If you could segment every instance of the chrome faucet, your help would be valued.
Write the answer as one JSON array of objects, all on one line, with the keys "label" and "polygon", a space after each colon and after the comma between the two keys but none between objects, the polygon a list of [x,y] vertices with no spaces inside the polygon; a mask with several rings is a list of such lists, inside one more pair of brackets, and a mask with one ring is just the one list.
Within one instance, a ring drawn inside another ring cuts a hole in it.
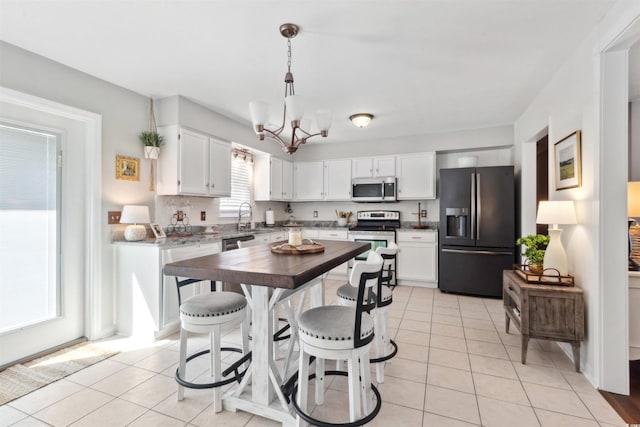
[{"label": "chrome faucet", "polygon": [[[242,202],[240,206],[239,207],[238,216],[238,220],[237,229],[240,230],[245,229],[249,229],[251,228],[252,218],[252,208],[250,203],[246,202]],[[249,221],[244,223],[244,225],[241,221],[242,217],[242,212],[244,205],[248,206],[249,210]]]}]

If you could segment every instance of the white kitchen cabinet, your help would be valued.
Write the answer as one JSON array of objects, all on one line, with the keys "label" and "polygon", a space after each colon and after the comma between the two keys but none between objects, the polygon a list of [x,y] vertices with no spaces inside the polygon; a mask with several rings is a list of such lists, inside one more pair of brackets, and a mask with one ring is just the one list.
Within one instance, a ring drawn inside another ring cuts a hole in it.
[{"label": "white kitchen cabinet", "polygon": [[425,152],[400,155],[396,157],[397,182],[398,188],[397,196],[398,200],[416,200],[435,199],[436,195],[436,175],[435,152]]},{"label": "white kitchen cabinet", "polygon": [[[336,229],[330,229],[326,230],[318,230],[318,234],[317,238],[320,240],[333,240],[348,241],[348,233],[346,229],[342,230]],[[329,275],[334,276],[338,276],[341,278],[346,278],[348,275],[348,262],[346,262],[329,271]],[[304,231],[303,236],[304,238]]]},{"label": "white kitchen cabinet", "polygon": [[282,163],[282,201],[291,201],[293,198],[293,164],[291,161],[283,160]]},{"label": "white kitchen cabinet", "polygon": [[[222,247],[219,242],[188,245],[179,247],[163,249],[159,246],[151,244],[114,244],[115,260],[116,321],[117,333],[151,340],[165,336],[179,329],[179,310],[175,277],[163,275],[163,268],[166,263],[219,253]],[[200,288],[204,292],[209,290],[210,282],[202,282]],[[195,287],[191,287],[191,291],[182,295],[186,297],[193,293]]]},{"label": "white kitchen cabinet", "polygon": [[396,163],[394,156],[386,156],[384,157],[374,157],[356,158],[352,160],[352,178],[360,178],[377,177],[392,176],[396,176]]},{"label": "white kitchen cabinet", "polygon": [[400,285],[404,281],[408,284],[430,287],[437,287],[437,232],[433,231],[422,231],[398,230],[396,235],[399,252],[397,256],[397,275]]},{"label": "white kitchen cabinet", "polygon": [[330,160],[324,161],[324,190],[323,199],[327,201],[342,201],[351,200],[351,159],[343,159],[341,160]]},{"label": "white kitchen cabinet", "polygon": [[165,142],[162,147],[158,161],[157,182],[157,195],[190,195],[214,197],[226,197],[230,195],[231,151],[231,144],[202,133],[172,125],[157,129],[163,137]]},{"label": "white kitchen cabinet", "polygon": [[314,161],[310,162],[294,162],[294,200],[299,201],[314,201],[323,200],[324,194],[324,182],[323,177],[324,169],[324,165],[322,161]]},{"label": "white kitchen cabinet", "polygon": [[257,201],[284,201],[291,200],[292,194],[292,162],[272,156],[266,156],[257,156],[254,160],[254,199]]}]

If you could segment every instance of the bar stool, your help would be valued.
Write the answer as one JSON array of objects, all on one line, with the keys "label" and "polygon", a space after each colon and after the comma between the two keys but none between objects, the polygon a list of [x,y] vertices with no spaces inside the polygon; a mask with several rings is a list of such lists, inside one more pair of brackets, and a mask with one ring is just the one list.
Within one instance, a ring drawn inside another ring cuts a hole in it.
[{"label": "bar stool", "polygon": [[[376,380],[380,383],[384,382],[384,362],[394,357],[398,352],[397,344],[389,338],[388,331],[388,313],[390,306],[393,301],[392,297],[393,295],[390,285],[394,278],[396,258],[399,249],[396,243],[389,243],[387,247],[377,247],[376,252],[383,258],[383,267],[380,280],[376,292],[376,307],[374,312],[375,332],[375,348],[376,357],[370,360],[371,363],[376,363]],[[350,284],[346,284],[338,288],[337,293],[337,301],[339,305],[348,306],[355,306],[357,296],[356,291]]]},{"label": "bar stool", "polygon": [[[346,375],[340,371],[324,371],[324,360],[347,360],[348,366],[349,409],[350,423],[340,424],[344,426],[358,426],[370,422],[380,410],[381,400],[378,390],[371,382],[369,363],[369,351],[374,335],[374,321],[369,313],[375,306],[375,296],[372,291],[379,282],[383,261],[382,257],[374,252],[370,252],[366,261],[355,262],[348,284],[358,291],[354,307],[340,306],[333,305],[313,308],[302,313],[298,320],[300,350],[298,380],[298,384],[293,390],[292,405],[297,414],[297,421],[299,425],[305,422],[320,426],[336,425],[312,418],[307,412],[310,356],[314,356],[316,365],[316,404],[322,404],[324,389],[324,375]],[[371,411],[370,388],[374,393],[377,400],[376,407]]]},{"label": "bar stool", "polygon": [[[213,388],[214,400],[214,411],[219,413],[222,409],[222,392],[221,387],[235,381],[240,382],[242,377],[248,368],[250,356],[248,338],[247,301],[245,297],[237,293],[220,291],[214,292],[214,283],[211,284],[211,292],[197,294],[188,298],[183,303],[181,295],[182,288],[201,282],[197,279],[182,279],[176,277],[181,324],[180,337],[180,363],[175,375],[178,386],[178,400],[184,400],[184,387],[199,389]],[[186,363],[205,354],[211,354],[210,371],[213,382],[209,383],[194,383],[185,380]],[[198,333],[208,333],[210,340],[210,348],[196,353],[187,357],[187,340],[189,332]],[[242,349],[230,347],[221,347],[221,337],[223,332],[241,325]],[[221,373],[221,360],[223,351],[228,351],[242,353],[242,357],[225,371]],[[225,379],[231,372],[235,372],[233,376]],[[244,371],[240,372],[240,365],[244,365]]]}]

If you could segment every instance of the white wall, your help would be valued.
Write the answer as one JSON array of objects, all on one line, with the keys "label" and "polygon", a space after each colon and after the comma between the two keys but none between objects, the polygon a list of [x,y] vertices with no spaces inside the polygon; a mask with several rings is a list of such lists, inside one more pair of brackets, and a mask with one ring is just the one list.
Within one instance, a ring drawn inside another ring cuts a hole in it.
[{"label": "white wall", "polygon": [[[541,131],[548,127],[550,160],[549,193],[550,200],[574,200],[579,224],[572,226],[563,226],[562,240],[568,256],[570,273],[576,276],[576,283],[585,291],[587,323],[587,337],[581,348],[583,372],[594,385],[601,387],[597,363],[602,356],[602,334],[613,334],[614,330],[600,331],[600,300],[599,295],[607,284],[599,279],[600,251],[600,228],[599,205],[604,191],[619,193],[622,189],[600,188],[607,178],[601,176],[601,151],[607,149],[606,141],[601,141],[599,124],[600,116],[600,50],[607,36],[612,37],[627,24],[637,18],[637,5],[628,4],[613,10],[614,17],[604,21],[573,53],[517,120],[514,127],[516,150],[516,160],[521,172],[521,218],[523,235],[535,232],[535,142]],[[553,173],[553,151],[554,143],[576,130],[582,130],[582,186],[578,188],[556,191]]]},{"label": "white wall", "polygon": [[640,181],[640,100],[636,100],[630,103],[630,129],[629,152],[629,181]]}]

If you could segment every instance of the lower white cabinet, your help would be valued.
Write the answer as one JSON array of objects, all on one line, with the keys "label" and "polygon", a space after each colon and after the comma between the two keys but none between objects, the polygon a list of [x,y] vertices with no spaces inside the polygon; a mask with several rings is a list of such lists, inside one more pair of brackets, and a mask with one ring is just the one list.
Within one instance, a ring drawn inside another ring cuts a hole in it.
[{"label": "lower white cabinet", "polygon": [[404,281],[409,284],[416,284],[431,287],[437,287],[437,257],[438,251],[437,242],[438,240],[436,231],[424,231],[398,230],[396,239],[400,250],[397,256],[397,276],[399,281]]},{"label": "lower white cabinet", "polygon": [[[327,230],[317,230],[318,232],[317,239],[322,240],[334,240],[347,241],[348,237],[347,230],[333,229]],[[329,273],[329,275],[334,276],[338,276],[341,278],[346,278],[348,275],[348,263],[346,262],[333,269]],[[303,237],[305,237],[303,230]]]},{"label": "lower white cabinet", "polygon": [[255,239],[259,242],[265,244],[271,243],[279,241],[286,240],[287,239],[287,235],[286,231],[280,231],[276,232],[255,235]]},{"label": "lower white cabinet", "polygon": [[[116,330],[120,334],[147,339],[155,339],[169,334],[179,329],[179,310],[175,277],[163,275],[163,268],[166,263],[219,253],[222,245],[218,242],[166,248],[150,244],[114,244],[115,260],[116,315]],[[201,288],[204,293],[209,290],[209,282],[201,282]],[[190,295],[183,293],[183,298]]]}]

